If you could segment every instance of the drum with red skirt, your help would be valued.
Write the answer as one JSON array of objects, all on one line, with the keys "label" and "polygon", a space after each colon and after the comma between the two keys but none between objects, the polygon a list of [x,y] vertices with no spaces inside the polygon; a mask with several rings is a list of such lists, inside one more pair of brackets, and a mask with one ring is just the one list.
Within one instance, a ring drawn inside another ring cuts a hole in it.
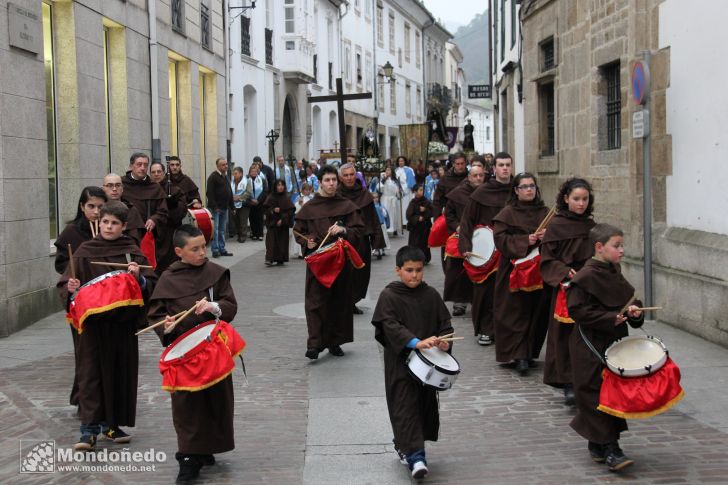
[{"label": "drum with red skirt", "polygon": [[478,225],[473,232],[471,254],[465,258],[463,265],[467,275],[472,282],[477,284],[481,284],[491,275],[496,272],[500,261],[500,253],[495,246],[493,231],[491,227]]},{"label": "drum with red skirt", "polygon": [[523,291],[526,292],[541,290],[543,287],[543,280],[539,268],[541,258],[539,248],[535,247],[526,257],[520,259],[512,260],[513,268],[510,275],[509,284],[509,288],[511,292]]},{"label": "drum with red skirt", "polygon": [[170,392],[181,391],[199,391],[211,387],[226,378],[235,368],[234,358],[242,352],[246,344],[244,340],[230,324],[224,321],[209,321],[196,326],[183,334],[164,350],[160,358],[159,369],[162,376],[162,388]]},{"label": "drum with red skirt", "polygon": [[321,284],[327,288],[332,286],[343,269],[346,262],[347,257],[356,270],[363,268],[365,264],[356,250],[349,242],[340,237],[336,242],[329,244],[318,249],[304,258],[309,268],[315,277]]},{"label": "drum with red skirt", "polygon": [[445,246],[449,235],[446,221],[444,215],[440,215],[440,216],[436,218],[430,230],[428,237],[428,246],[432,248]]},{"label": "drum with red skirt", "polygon": [[82,285],[70,298],[69,309],[66,316],[67,321],[81,334],[83,330],[85,320],[91,316],[103,314],[122,307],[133,306],[142,307],[144,303],[140,286],[135,277],[125,270],[116,270],[97,277]]},{"label": "drum with red skirt", "polygon": [[556,298],[553,317],[559,322],[565,324],[573,324],[574,320],[569,317],[566,292],[570,285],[570,280],[565,282],[560,283]]},{"label": "drum with red skirt", "polygon": [[213,239],[214,227],[214,223],[212,215],[208,209],[204,208],[198,209],[188,209],[187,213],[183,219],[181,224],[188,224],[197,227],[202,233],[208,245]]}]

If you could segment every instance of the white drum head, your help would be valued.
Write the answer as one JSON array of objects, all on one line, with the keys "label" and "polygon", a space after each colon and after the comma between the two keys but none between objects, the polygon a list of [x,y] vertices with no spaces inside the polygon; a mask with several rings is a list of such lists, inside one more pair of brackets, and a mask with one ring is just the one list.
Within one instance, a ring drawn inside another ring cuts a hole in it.
[{"label": "white drum head", "polygon": [[492,229],[488,227],[482,227],[474,230],[472,238],[472,252],[484,258],[469,256],[466,260],[473,266],[480,267],[489,262],[495,250],[495,243]]},{"label": "white drum head", "polygon": [[459,365],[455,359],[449,354],[447,352],[443,351],[436,347],[430,347],[432,348],[419,350],[420,353],[432,364],[444,370],[455,372],[459,371]]},{"label": "white drum head", "polygon": [[173,346],[165,356],[163,361],[168,361],[182,357],[210,335],[215,326],[214,324],[209,324],[197,329],[183,339],[173,344]]},{"label": "white drum head", "polygon": [[616,374],[626,376],[641,376],[650,374],[661,368],[667,360],[667,350],[662,342],[658,338],[639,335],[628,336],[613,344],[606,350],[605,357],[609,369]]},{"label": "white drum head", "polygon": [[540,254],[539,247],[535,247],[526,257],[518,259],[513,262],[514,265],[522,264],[523,263],[534,259]]},{"label": "white drum head", "polygon": [[192,225],[196,227],[197,225],[197,221],[193,214],[189,209],[185,214],[182,220],[182,225]]}]

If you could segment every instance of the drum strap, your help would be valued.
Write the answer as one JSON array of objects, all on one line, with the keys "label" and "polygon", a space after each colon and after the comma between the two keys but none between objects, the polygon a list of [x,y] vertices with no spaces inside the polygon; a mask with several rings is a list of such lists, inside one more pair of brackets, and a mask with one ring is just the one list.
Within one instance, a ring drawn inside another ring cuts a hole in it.
[{"label": "drum strap", "polygon": [[127,263],[131,263],[131,257],[130,253],[125,253],[125,258],[127,261]]},{"label": "drum strap", "polygon": [[593,345],[585,335],[580,325],[577,325],[579,329],[580,334],[583,340],[587,346],[597,357],[601,362],[602,364],[606,365],[606,361],[603,355],[598,352]]}]

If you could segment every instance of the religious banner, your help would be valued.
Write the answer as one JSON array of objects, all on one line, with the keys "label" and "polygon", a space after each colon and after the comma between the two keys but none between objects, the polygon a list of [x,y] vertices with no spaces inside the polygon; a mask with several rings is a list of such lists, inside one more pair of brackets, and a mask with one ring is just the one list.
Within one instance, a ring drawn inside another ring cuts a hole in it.
[{"label": "religious banner", "polygon": [[457,136],[459,129],[458,127],[446,127],[446,144],[448,149],[452,149],[455,144],[457,140]]},{"label": "religious banner", "polygon": [[428,126],[425,124],[410,124],[408,125],[399,125],[400,140],[401,154],[409,160],[427,160]]}]

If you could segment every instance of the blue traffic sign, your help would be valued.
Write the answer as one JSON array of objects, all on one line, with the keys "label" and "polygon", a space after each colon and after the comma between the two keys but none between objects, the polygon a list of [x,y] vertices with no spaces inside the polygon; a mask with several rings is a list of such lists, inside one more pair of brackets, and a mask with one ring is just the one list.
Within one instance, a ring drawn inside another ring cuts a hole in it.
[{"label": "blue traffic sign", "polygon": [[647,65],[640,61],[636,61],[632,69],[631,77],[632,85],[632,98],[636,105],[640,105],[644,104],[649,96],[650,84],[650,80],[649,69]]}]

